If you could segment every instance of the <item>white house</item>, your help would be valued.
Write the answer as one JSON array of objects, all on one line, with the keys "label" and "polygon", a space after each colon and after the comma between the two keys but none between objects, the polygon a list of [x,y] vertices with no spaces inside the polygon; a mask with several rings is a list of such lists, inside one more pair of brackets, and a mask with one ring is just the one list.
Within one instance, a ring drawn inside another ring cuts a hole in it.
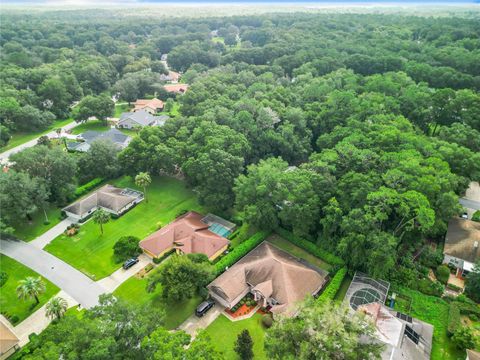
[{"label": "white house", "polygon": [[169,118],[167,115],[157,116],[152,115],[148,111],[144,110],[139,110],[139,111],[123,113],[118,121],[117,126],[119,128],[131,129],[136,127],[155,126],[163,126]]}]

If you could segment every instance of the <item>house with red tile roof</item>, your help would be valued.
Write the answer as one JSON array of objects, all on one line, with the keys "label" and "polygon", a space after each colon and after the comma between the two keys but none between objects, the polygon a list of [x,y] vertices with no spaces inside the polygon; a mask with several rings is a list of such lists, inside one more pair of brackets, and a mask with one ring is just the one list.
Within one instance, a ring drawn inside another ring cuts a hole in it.
[{"label": "house with red tile roof", "polygon": [[212,224],[206,221],[206,217],[194,211],[190,211],[172,222],[163,228],[152,234],[140,242],[140,246],[145,254],[153,258],[160,258],[172,251],[182,254],[201,253],[206,255],[210,260],[214,260],[226,250],[229,244],[229,240],[215,232],[219,224]]},{"label": "house with red tile roof", "polygon": [[182,94],[186,92],[188,89],[189,84],[166,84],[168,85],[164,85],[164,88],[167,92],[172,93]]},{"label": "house with red tile roof", "polygon": [[163,101],[156,98],[152,99],[138,99],[134,104],[133,112],[140,111],[138,110],[143,110],[150,113],[151,114],[155,114],[162,111],[164,107],[164,105]]}]

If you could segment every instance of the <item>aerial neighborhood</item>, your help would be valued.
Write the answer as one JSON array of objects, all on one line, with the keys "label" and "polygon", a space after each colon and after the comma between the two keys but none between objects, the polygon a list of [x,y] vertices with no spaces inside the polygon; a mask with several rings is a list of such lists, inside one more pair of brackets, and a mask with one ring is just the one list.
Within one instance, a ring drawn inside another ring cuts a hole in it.
[{"label": "aerial neighborhood", "polygon": [[327,8],[290,4],[184,4],[134,4],[125,1],[103,9],[46,4],[38,8],[21,3],[2,9],[0,36],[0,360],[81,359],[264,360],[268,359],[417,360],[480,360],[480,90],[478,5],[393,5],[330,4]]}]

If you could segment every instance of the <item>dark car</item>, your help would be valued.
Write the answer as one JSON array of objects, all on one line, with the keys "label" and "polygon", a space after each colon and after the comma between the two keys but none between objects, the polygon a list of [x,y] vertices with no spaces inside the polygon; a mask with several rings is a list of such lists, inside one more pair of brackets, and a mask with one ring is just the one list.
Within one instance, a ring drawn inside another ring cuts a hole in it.
[{"label": "dark car", "polygon": [[139,262],[139,259],[137,258],[133,258],[126,260],[123,265],[123,269],[127,270]]},{"label": "dark car", "polygon": [[205,315],[215,304],[215,302],[211,299],[209,299],[199,304],[195,312],[196,316],[201,317]]}]

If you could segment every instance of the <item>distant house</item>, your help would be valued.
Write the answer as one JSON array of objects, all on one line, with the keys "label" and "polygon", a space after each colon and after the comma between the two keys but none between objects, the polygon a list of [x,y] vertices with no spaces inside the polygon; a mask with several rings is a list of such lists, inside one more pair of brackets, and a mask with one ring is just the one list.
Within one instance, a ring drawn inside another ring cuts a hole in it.
[{"label": "distant house", "polygon": [[166,84],[168,85],[164,85],[164,89],[168,92],[170,93],[183,94],[188,90],[189,85],[187,84]]},{"label": "distant house", "polygon": [[12,355],[19,347],[19,338],[15,334],[13,330],[4,320],[3,315],[0,318],[0,360],[6,359]]},{"label": "distant house", "polygon": [[87,131],[79,135],[78,138],[82,141],[78,142],[71,142],[67,143],[68,150],[73,151],[86,152],[90,149],[91,145],[94,141],[102,139],[111,141],[121,149],[127,147],[131,140],[131,137],[122,133],[122,132],[116,129],[111,129],[105,132],[93,131]]},{"label": "distant house", "polygon": [[457,267],[457,277],[464,277],[473,270],[474,265],[480,258],[480,223],[465,219],[455,218],[449,221],[447,233],[445,238],[444,255],[444,263]]},{"label": "distant house", "polygon": [[253,294],[255,300],[275,314],[282,313],[286,315],[295,315],[295,303],[303,299],[308,295],[316,295],[323,287],[326,282],[328,273],[309,265],[275,246],[267,241],[258,246],[207,286],[211,297],[227,308],[230,309],[249,293]]},{"label": "distant house", "polygon": [[160,76],[160,80],[174,83],[178,83],[179,80],[181,75],[180,74],[180,73],[172,71],[169,71],[169,73],[165,75],[166,74],[161,74]]},{"label": "distant house", "polygon": [[132,207],[140,202],[144,199],[143,193],[129,188],[121,189],[107,184],[96,191],[62,209],[68,217],[77,220],[82,220],[86,218],[99,208],[101,208],[110,213],[119,216],[127,211]]},{"label": "distant house", "polygon": [[162,54],[161,57],[161,61],[167,61],[168,57],[168,54]]},{"label": "distant house", "polygon": [[131,129],[136,127],[155,126],[163,126],[169,118],[167,115],[157,116],[152,115],[148,112],[144,110],[133,112],[128,112],[121,114],[120,118],[117,124],[118,128],[122,128]]},{"label": "distant house", "polygon": [[214,220],[218,219],[218,222],[210,222],[212,215],[205,217],[196,212],[191,211],[178,218],[163,228],[152,234],[140,242],[140,246],[147,255],[153,258],[160,258],[169,252],[173,250],[180,254],[200,253],[204,254],[211,260],[213,260],[223,253],[227,248],[229,243],[225,236],[233,229],[234,225],[220,218],[212,216]]},{"label": "distant house", "polygon": [[156,98],[153,99],[138,99],[134,104],[133,112],[142,111],[142,110],[147,112],[151,114],[155,114],[160,112],[162,111],[164,107],[164,102]]},{"label": "distant house", "polygon": [[375,333],[373,337],[364,341],[384,344],[384,348],[380,358],[383,360],[429,360],[431,352],[434,326],[407,315],[394,310],[384,305],[391,285],[386,281],[374,279],[363,273],[356,272],[348,288],[343,302],[348,305],[352,313],[357,311],[366,314],[375,327]]}]

